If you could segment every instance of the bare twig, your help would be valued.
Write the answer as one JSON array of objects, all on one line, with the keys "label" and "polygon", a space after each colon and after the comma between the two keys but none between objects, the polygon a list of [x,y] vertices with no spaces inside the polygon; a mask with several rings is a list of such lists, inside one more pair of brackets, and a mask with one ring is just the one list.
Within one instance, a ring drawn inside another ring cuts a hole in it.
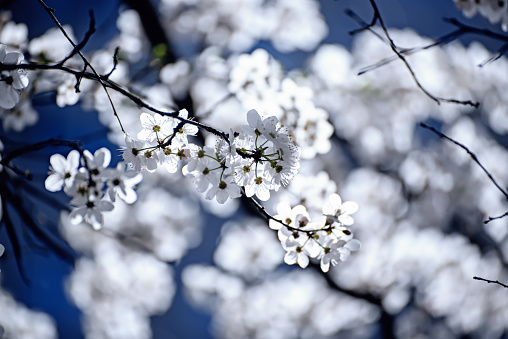
[{"label": "bare twig", "polygon": [[[421,127],[428,129],[436,134],[440,137],[445,139],[453,143],[466,151],[476,164],[481,168],[491,181],[496,187],[505,197],[508,201],[508,194],[497,182],[492,175],[481,163],[478,159],[477,156],[464,145],[440,132],[434,128],[424,123],[420,123]],[[508,212],[500,216],[491,218],[490,216],[488,220],[484,221],[485,224],[493,220],[499,219],[507,215],[508,215]]]},{"label": "bare twig", "polygon": [[508,285],[502,283],[497,280],[496,281],[485,279],[480,277],[474,276],[473,279],[475,280],[484,281],[488,283],[492,283],[497,284],[503,287],[508,288]]},{"label": "bare twig", "polygon": [[[360,21],[364,26],[349,33],[351,34],[355,34],[362,31],[367,30],[373,33],[384,42],[388,44],[397,57],[399,59],[403,62],[410,73],[416,85],[422,92],[439,105],[442,102],[446,102],[459,104],[472,106],[476,108],[479,106],[479,103],[468,100],[464,101],[451,98],[446,98],[438,97],[430,93],[420,82],[411,66],[403,54],[404,54],[395,44],[389,33],[380,13],[375,0],[369,0],[374,11],[373,19],[370,24],[367,24],[357,16],[352,10],[345,12],[356,21]],[[371,29],[378,21],[384,34],[384,37],[375,32]]]},{"label": "bare twig", "polygon": [[65,30],[54,14],[54,9],[46,5],[43,0],[37,0],[43,7],[47,12],[53,20],[62,33],[71,44],[76,52],[82,59],[85,65],[85,71],[88,66],[96,76],[98,81],[102,86],[107,96],[113,110],[113,114],[117,119],[119,123],[121,130],[125,133],[123,126],[116,110],[114,104],[105,84],[102,77],[96,72],[94,68],[86,58],[75,43],[74,43]]},{"label": "bare twig", "polygon": [[488,219],[484,221],[484,224],[487,224],[492,221],[503,218],[507,216],[508,216],[508,212],[505,213],[499,216],[493,217],[488,217]]},{"label": "bare twig", "polygon": [[[83,39],[78,45],[74,46],[73,50],[68,55],[57,64],[61,65],[65,65],[63,64],[70,59],[84,48],[87,43],[92,35],[96,32],[95,25],[95,19],[93,10],[90,10],[89,13],[90,19],[89,28],[86,33],[84,38]],[[67,36],[66,37],[69,39]]]},{"label": "bare twig", "polygon": [[115,50],[113,57],[113,66],[110,72],[104,75],[103,74],[103,79],[108,80],[111,75],[114,71],[118,65],[118,59],[119,47],[116,47]]}]

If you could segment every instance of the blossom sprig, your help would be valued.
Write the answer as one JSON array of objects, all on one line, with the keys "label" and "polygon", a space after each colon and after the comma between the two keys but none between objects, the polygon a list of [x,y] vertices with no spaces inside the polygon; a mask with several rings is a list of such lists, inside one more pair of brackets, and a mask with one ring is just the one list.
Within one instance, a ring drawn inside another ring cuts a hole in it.
[{"label": "blossom sprig", "polygon": [[353,238],[353,232],[347,227],[352,225],[354,221],[351,215],[357,211],[358,206],[355,202],[349,201],[343,203],[339,195],[334,193],[330,195],[322,210],[324,214],[312,220],[304,205],[298,205],[292,208],[289,204],[282,202],[277,206],[277,215],[269,219],[269,227],[278,231],[278,237],[286,253],[283,261],[290,265],[297,264],[303,268],[307,267],[311,257],[320,260],[320,266],[323,272],[328,272],[331,263],[334,267],[341,261],[346,261],[352,253],[360,249],[360,242]]},{"label": "blossom sprig", "polygon": [[[282,186],[286,186],[296,173],[299,167],[300,149],[293,144],[287,131],[274,116],[263,118],[254,110],[250,110],[247,114],[248,125],[244,125],[239,132],[230,131],[229,136],[221,138],[214,147],[207,146],[201,147],[189,142],[188,137],[197,134],[198,127],[189,123],[187,110],[181,110],[178,116],[180,121],[176,123],[176,117],[144,113],[140,117],[143,130],[137,134],[138,140],[126,134],[126,146],[123,152],[123,159],[137,171],[143,169],[154,171],[162,164],[169,172],[175,173],[180,161],[185,160],[189,163],[182,169],[185,175],[193,179],[198,192],[205,193],[205,198],[210,199],[217,197],[218,203],[224,203],[229,197],[236,198],[240,196],[242,187],[247,197],[255,196],[263,201],[269,200],[271,189],[276,191]],[[221,136],[226,134],[216,133]]]},{"label": "blossom sprig", "polygon": [[100,229],[103,225],[103,212],[112,211],[117,197],[129,204],[136,201],[137,195],[133,187],[142,181],[142,175],[134,171],[126,171],[126,164],[121,162],[114,168],[109,168],[112,153],[106,148],[101,148],[93,154],[86,150],[81,153],[74,149],[65,157],[59,154],[52,155],[50,159],[50,171],[45,181],[45,186],[48,191],[55,192],[62,190],[71,198],[70,205],[74,207],[69,216],[70,220],[73,224],[78,224],[84,221],[89,224],[95,229]]}]

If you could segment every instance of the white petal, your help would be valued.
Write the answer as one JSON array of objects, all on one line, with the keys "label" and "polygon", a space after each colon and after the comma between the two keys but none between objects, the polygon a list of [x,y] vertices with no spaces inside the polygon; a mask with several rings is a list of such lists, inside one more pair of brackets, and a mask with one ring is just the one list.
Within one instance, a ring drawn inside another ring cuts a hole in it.
[{"label": "white petal", "polygon": [[284,262],[289,265],[292,265],[296,263],[297,261],[298,256],[297,256],[296,252],[292,251],[288,252],[287,252],[284,257]]},{"label": "white petal", "polygon": [[229,197],[228,193],[225,190],[219,189],[216,195],[216,199],[218,203],[223,204],[226,202]]},{"label": "white petal", "polygon": [[256,195],[260,200],[265,201],[269,200],[270,196],[270,194],[269,190],[265,187],[261,187],[257,189]]},{"label": "white petal", "polygon": [[62,176],[58,173],[52,173],[45,181],[45,189],[51,192],[56,192],[61,190],[64,184],[64,180]]},{"label": "white petal", "polygon": [[102,227],[103,223],[103,218],[102,213],[97,210],[93,209],[90,209],[86,215],[86,220],[95,230],[99,230]]},{"label": "white petal", "polygon": [[67,161],[65,157],[59,154],[55,154],[50,157],[50,163],[52,167],[55,172],[58,172],[63,174],[67,169]]},{"label": "white petal", "polygon": [[352,214],[358,211],[358,205],[356,202],[350,201],[345,201],[341,206],[341,212],[345,214]]},{"label": "white petal", "polygon": [[357,239],[353,239],[348,242],[347,243],[344,247],[348,248],[351,251],[356,251],[360,250],[361,246],[361,243]]},{"label": "white petal", "polygon": [[249,110],[247,114],[247,119],[249,126],[255,129],[256,128],[257,128],[258,123],[261,122],[261,119],[257,111],[253,109],[251,110]]},{"label": "white petal", "polygon": [[77,150],[73,150],[68,154],[67,159],[67,161],[69,166],[68,169],[77,169],[79,165],[80,154],[79,153]]},{"label": "white petal", "polygon": [[76,225],[81,223],[83,220],[85,213],[86,215],[87,209],[83,207],[81,208],[77,208],[72,211],[69,215],[69,218],[72,224]]},{"label": "white petal", "polygon": [[120,198],[121,199],[128,204],[130,204],[134,203],[137,199],[137,193],[131,188],[126,187],[124,192],[121,190],[117,191],[117,193]]},{"label": "white petal", "polygon": [[328,272],[330,265],[330,258],[329,260],[328,256],[324,256],[321,261],[320,266],[321,270],[326,273],[327,272]]},{"label": "white petal", "polygon": [[354,219],[350,216],[346,214],[347,215],[340,215],[338,218],[339,222],[346,226],[349,226],[354,224]]},{"label": "white petal", "polygon": [[298,253],[298,263],[301,268],[305,268],[307,267],[309,263],[309,259],[306,255],[302,253]]},{"label": "white petal", "polygon": [[110,164],[111,158],[111,153],[108,148],[103,147],[101,148],[95,152],[95,157],[98,165],[100,165],[100,167],[106,167]]}]

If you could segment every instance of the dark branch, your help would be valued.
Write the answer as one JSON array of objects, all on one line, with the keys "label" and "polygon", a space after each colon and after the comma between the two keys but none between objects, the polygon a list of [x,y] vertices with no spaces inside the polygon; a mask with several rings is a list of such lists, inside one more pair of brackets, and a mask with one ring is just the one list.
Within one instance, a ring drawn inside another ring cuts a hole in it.
[{"label": "dark branch", "polygon": [[78,45],[74,46],[73,51],[72,49],[71,53],[58,63],[58,65],[63,65],[66,61],[70,59],[84,48],[87,43],[92,35],[96,32],[95,26],[95,22],[96,23],[93,10],[90,10],[89,13],[90,18],[90,22],[89,27],[84,37],[84,38]]},{"label": "dark branch", "polygon": [[497,280],[496,281],[485,279],[480,277],[474,276],[473,279],[475,280],[484,281],[488,283],[492,283],[497,284],[503,287],[508,288],[508,285],[502,283]]},{"label": "dark branch", "polygon": [[111,75],[114,71],[118,65],[118,57],[119,47],[116,47],[115,50],[113,57],[113,66],[110,72],[104,75],[103,76],[102,78],[106,80],[108,80]]},{"label": "dark branch", "polygon": [[[370,24],[366,24],[362,19],[363,26],[360,29],[350,32],[350,34],[355,34],[362,31],[367,30],[374,33],[379,38],[383,41],[388,44],[397,57],[399,59],[403,62],[410,73],[416,85],[422,92],[439,105],[442,102],[446,102],[459,104],[472,106],[476,108],[479,106],[479,102],[473,102],[469,100],[465,101],[449,98],[443,98],[435,96],[428,91],[420,82],[411,66],[399,48],[395,44],[389,33],[380,13],[375,0],[369,0],[374,11],[374,15]],[[385,38],[372,30],[372,28],[377,22],[379,22],[385,37]],[[350,10],[346,12],[356,21],[361,20],[353,11]]]},{"label": "dark branch", "polygon": [[[43,0],[38,0],[39,2],[44,8],[53,20],[62,33],[64,35],[74,48],[74,49],[81,58],[85,65],[85,70],[88,66],[96,76],[98,81],[102,86],[107,96],[111,106],[113,110],[114,115],[117,119],[121,128],[122,132],[126,133],[116,110],[113,102],[105,84],[103,80],[96,71],[83,54],[77,47],[77,46],[72,40],[54,14],[55,10],[46,5]],[[79,91],[79,84],[76,89]]]},{"label": "dark branch", "polygon": [[[484,172],[490,180],[505,197],[508,201],[508,194],[497,182],[491,174],[481,163],[478,159],[477,156],[464,145],[453,139],[438,131],[434,128],[425,124],[426,123],[420,123],[421,127],[428,129],[436,134],[440,137],[445,139],[453,143],[461,148],[466,151],[473,160]],[[498,217],[492,218],[488,220],[483,223],[487,223],[492,220],[501,218],[508,215],[508,212],[503,215]]]}]

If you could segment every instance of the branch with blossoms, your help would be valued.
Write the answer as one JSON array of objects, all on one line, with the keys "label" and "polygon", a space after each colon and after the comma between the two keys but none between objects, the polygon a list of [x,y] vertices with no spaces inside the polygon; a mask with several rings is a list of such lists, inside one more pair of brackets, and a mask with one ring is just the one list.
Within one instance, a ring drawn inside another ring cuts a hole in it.
[{"label": "branch with blossoms", "polygon": [[[41,70],[67,73],[75,78],[74,91],[79,92],[81,79],[87,79],[98,83],[106,93],[120,128],[124,132],[125,146],[122,150],[122,160],[115,169],[108,168],[112,157],[108,149],[102,148],[94,152],[72,150],[66,157],[57,153],[50,157],[50,171],[44,186],[50,192],[64,191],[70,199],[71,212],[69,216],[71,223],[78,224],[84,222],[99,230],[104,226],[104,213],[111,211],[118,198],[129,204],[134,203],[138,196],[133,188],[142,181],[141,171],[154,172],[162,167],[172,174],[181,168],[184,175],[193,182],[198,192],[205,194],[205,199],[214,200],[221,204],[244,195],[260,207],[256,199],[267,202],[272,192],[288,186],[300,167],[301,150],[292,140],[290,129],[283,127],[276,116],[261,116],[255,109],[247,112],[247,124],[236,131],[231,130],[227,133],[192,119],[186,109],[170,112],[152,106],[143,99],[110,79],[118,63],[117,52],[113,55],[114,66],[112,70],[100,75],[80,51],[94,32],[93,15],[90,28],[81,44],[74,43],[54,15],[54,11],[39,0],[74,49],[65,58],[53,63],[22,62],[22,54],[18,52],[5,53],[0,69],[5,79],[2,83],[6,93],[10,93],[8,107],[12,107],[19,102],[19,93],[28,86],[27,70]],[[268,216],[270,228],[277,230],[282,246],[286,251],[285,260],[286,264],[297,264],[303,268],[309,264],[310,257],[321,261],[320,267],[325,273],[331,266],[348,259],[352,252],[359,250],[360,245],[349,228],[353,223],[351,215],[359,208],[354,202],[345,202],[336,194],[332,194],[323,209],[323,216],[312,219],[304,206],[279,205],[278,215],[270,216],[265,209],[263,215]],[[136,136],[126,133],[109,94],[110,88],[148,112],[140,113],[141,130]],[[209,132],[218,137],[215,146],[200,146],[190,141],[200,130]],[[79,55],[83,64],[81,70],[67,64],[73,55]]]}]

